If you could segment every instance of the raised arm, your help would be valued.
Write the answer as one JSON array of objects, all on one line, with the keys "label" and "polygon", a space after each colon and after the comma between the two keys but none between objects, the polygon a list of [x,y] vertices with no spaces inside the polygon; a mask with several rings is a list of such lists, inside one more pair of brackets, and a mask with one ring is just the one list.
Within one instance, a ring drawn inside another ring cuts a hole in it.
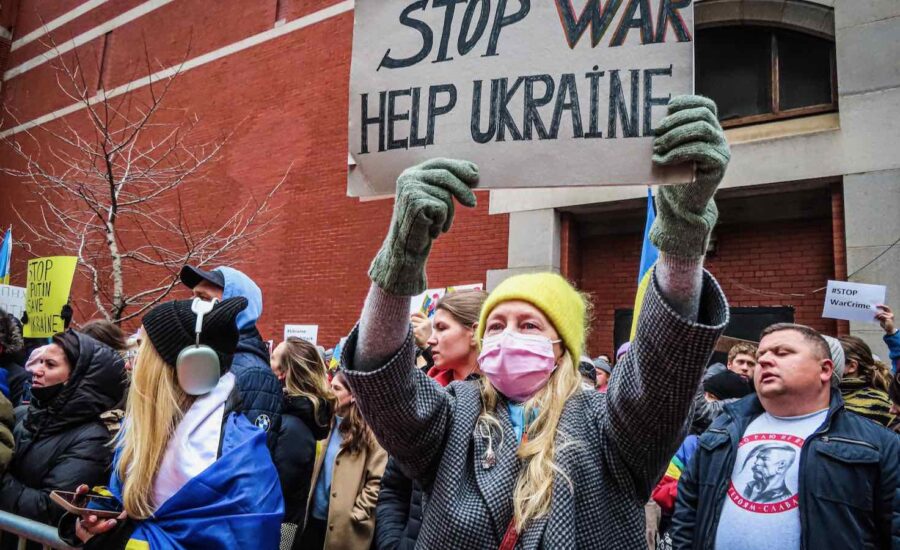
[{"label": "raised arm", "polygon": [[714,279],[702,270],[703,255],[718,215],[713,196],[724,174],[730,156],[728,146],[716,116],[716,105],[709,99],[697,96],[681,96],[670,100],[668,116],[661,122],[654,145],[653,161],[662,166],[692,161],[696,167],[695,181],[685,185],[660,187],[657,196],[657,218],[649,236],[661,253],[641,310],[636,337],[622,365],[614,370],[608,393],[606,417],[601,416],[601,427],[612,435],[613,449],[630,473],[639,497],[644,499],[658,480],[666,464],[680,443],[699,381],[716,341],[728,323],[728,308],[724,295]]},{"label": "raised arm", "polygon": [[409,317],[410,297],[426,290],[425,264],[434,240],[451,227],[455,209],[454,198],[465,206],[474,206],[477,199],[469,187],[477,182],[478,172],[476,165],[465,161],[434,159],[407,170],[398,179],[394,211],[389,232],[369,271],[372,283],[358,326],[349,337],[343,353],[343,364],[347,371],[347,378],[361,411],[381,444],[415,478],[427,483],[440,455],[451,407],[449,394],[415,368],[415,346],[410,332]]}]

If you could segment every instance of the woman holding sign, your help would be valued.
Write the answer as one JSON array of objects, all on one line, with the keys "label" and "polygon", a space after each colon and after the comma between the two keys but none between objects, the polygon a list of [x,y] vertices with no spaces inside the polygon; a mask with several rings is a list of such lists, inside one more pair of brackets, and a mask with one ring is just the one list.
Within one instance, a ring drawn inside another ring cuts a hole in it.
[{"label": "woman holding sign", "polygon": [[[661,188],[657,200],[658,216],[650,237],[661,253],[630,350],[614,371],[606,394],[583,390],[576,364],[583,351],[588,310],[585,298],[560,276],[548,273],[515,276],[501,283],[484,302],[477,331],[481,381],[454,382],[443,389],[414,368],[414,346],[408,324],[409,297],[425,289],[425,264],[434,239],[451,228],[456,200],[465,206],[474,206],[478,168],[469,162],[437,159],[407,170],[399,177],[391,228],[368,273],[373,282],[358,327],[352,332],[343,350],[346,375],[360,408],[381,443],[394,459],[426,489],[429,501],[417,543],[427,548],[637,548],[645,545],[643,505],[680,441],[694,392],[715,343],[729,320],[726,300],[716,281],[701,268],[707,242],[718,215],[712,198],[729,161],[729,150],[712,101],[695,95],[673,98],[655,138],[653,161],[660,165],[694,162],[697,180],[688,185]],[[601,509],[609,522],[600,531],[593,520]]]}]

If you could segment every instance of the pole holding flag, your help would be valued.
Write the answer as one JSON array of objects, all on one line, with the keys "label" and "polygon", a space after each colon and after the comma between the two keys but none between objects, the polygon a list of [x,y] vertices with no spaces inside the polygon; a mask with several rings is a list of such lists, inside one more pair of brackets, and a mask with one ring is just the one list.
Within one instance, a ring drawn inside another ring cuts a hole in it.
[{"label": "pole holding flag", "polygon": [[641,255],[640,266],[638,276],[638,285],[633,312],[633,316],[629,340],[634,340],[640,311],[648,287],[652,277],[653,268],[658,258],[659,252],[650,239],[650,232],[656,217],[652,188],[648,186],[647,213]]},{"label": "pole holding flag", "polygon": [[9,285],[10,283],[12,241],[11,226],[5,234],[2,244],[0,247],[0,284]]}]

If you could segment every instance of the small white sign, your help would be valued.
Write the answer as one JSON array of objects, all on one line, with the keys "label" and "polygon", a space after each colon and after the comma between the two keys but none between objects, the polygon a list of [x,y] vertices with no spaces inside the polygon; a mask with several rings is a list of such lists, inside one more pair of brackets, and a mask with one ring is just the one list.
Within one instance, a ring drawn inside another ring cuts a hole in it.
[{"label": "small white sign", "polygon": [[886,295],[886,287],[882,285],[875,285],[837,281],[828,281],[824,306],[823,317],[843,320],[869,322],[875,323],[876,305],[885,303]]},{"label": "small white sign", "polygon": [[318,325],[285,325],[284,332],[284,339],[286,340],[290,337],[296,337],[307,341],[315,345],[317,344]]},{"label": "small white sign", "polygon": [[17,318],[21,318],[25,310],[26,294],[26,288],[7,285],[0,285],[0,308]]}]

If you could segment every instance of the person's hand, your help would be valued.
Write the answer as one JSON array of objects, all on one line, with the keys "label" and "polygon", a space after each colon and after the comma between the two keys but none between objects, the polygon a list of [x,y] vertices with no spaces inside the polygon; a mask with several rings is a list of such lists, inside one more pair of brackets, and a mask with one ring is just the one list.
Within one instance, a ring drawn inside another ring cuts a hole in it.
[{"label": "person's hand", "polygon": [[478,167],[472,162],[440,158],[430,160],[404,171],[397,180],[395,203],[390,230],[369,269],[370,279],[382,289],[392,294],[402,296],[413,296],[426,290],[425,264],[434,239],[451,228],[455,211],[454,198],[466,207],[474,207],[477,199],[470,187],[478,182]]},{"label": "person's hand", "polygon": [[[124,510],[117,518],[109,519],[102,519],[92,514],[82,515],[76,522],[76,537],[83,542],[86,542],[95,536],[109,531],[116,527],[118,523],[126,518],[127,514]],[[86,495],[89,491],[88,485],[81,485],[74,491],[78,495]]]},{"label": "person's hand", "polygon": [[430,338],[432,333],[432,327],[431,320],[421,312],[416,312],[411,315],[411,320],[416,346],[421,349],[425,349],[427,346],[427,342]]},{"label": "person's hand", "polygon": [[875,318],[879,321],[881,326],[887,335],[893,335],[896,331],[893,311],[886,305],[880,304],[876,306],[876,313]]},{"label": "person's hand", "polygon": [[654,163],[664,166],[693,162],[696,170],[695,181],[689,184],[660,186],[656,199],[657,217],[651,230],[650,239],[660,251],[681,257],[699,257],[705,254],[709,237],[717,220],[718,213],[713,197],[718,186],[724,176],[730,157],[729,147],[717,118],[717,108],[713,101],[702,96],[688,95],[673,97],[668,104],[668,114],[661,122],[655,133],[652,158]]}]

